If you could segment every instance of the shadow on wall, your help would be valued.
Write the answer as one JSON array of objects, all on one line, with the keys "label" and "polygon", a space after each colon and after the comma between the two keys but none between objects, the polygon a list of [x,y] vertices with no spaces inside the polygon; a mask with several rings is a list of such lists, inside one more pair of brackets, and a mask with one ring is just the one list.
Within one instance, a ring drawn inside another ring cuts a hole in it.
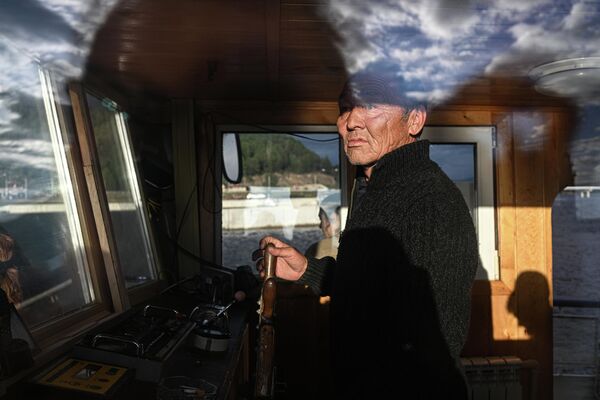
[{"label": "shadow on wall", "polygon": [[[552,383],[552,312],[549,285],[546,277],[538,272],[530,271],[520,273],[515,283],[515,288],[507,299],[504,295],[494,296],[492,292],[491,283],[485,280],[477,281],[474,289],[471,316],[476,315],[478,319],[476,324],[471,323],[466,344],[462,352],[461,357],[504,356],[518,355],[522,360],[535,360],[540,364],[539,371],[534,371],[539,377],[545,376],[548,383]],[[493,319],[494,310],[500,314],[503,307],[517,320],[518,327],[516,336],[509,339],[495,339],[507,336],[508,332],[494,332]],[[538,384],[535,390],[538,394],[538,398],[544,399],[550,398],[551,388]],[[524,371],[522,381],[525,386],[524,391],[529,392],[532,375]],[[519,299],[519,294],[527,294]],[[550,350],[548,353],[548,343],[550,343]]]}]

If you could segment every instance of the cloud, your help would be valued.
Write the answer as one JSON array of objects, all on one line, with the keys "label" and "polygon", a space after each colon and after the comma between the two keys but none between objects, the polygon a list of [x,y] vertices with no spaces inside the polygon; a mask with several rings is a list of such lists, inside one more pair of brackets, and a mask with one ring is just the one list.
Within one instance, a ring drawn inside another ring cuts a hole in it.
[{"label": "cloud", "polygon": [[600,186],[600,169],[598,168],[600,159],[600,137],[595,137],[576,140],[571,144],[569,152],[573,171],[575,179],[575,186]]},{"label": "cloud", "polygon": [[479,11],[479,5],[473,0],[446,1],[440,0],[427,0],[419,2],[390,0],[377,2],[371,7],[362,2],[349,0],[335,0],[330,3],[327,15],[342,39],[340,50],[350,74],[375,62],[386,60],[397,63],[404,79],[410,81],[417,82],[427,90],[416,90],[411,93],[420,96],[429,91],[432,98],[443,93],[451,93],[450,86],[472,73],[472,69],[482,68],[489,59],[483,59],[477,50],[487,46],[475,32],[482,29],[482,18],[490,15]]},{"label": "cloud", "polygon": [[39,62],[46,68],[63,75],[68,74],[67,78],[76,78],[81,74],[95,34],[115,4],[116,0],[96,1],[52,0],[37,1],[33,0],[3,0],[0,4],[0,45],[10,46],[18,50],[21,55]]},{"label": "cloud", "polygon": [[42,89],[40,84],[39,67],[52,71],[57,82],[79,77],[84,69],[87,57],[95,34],[112,8],[117,0],[95,1],[65,0],[1,0],[0,6],[0,88],[0,161],[11,168],[30,168],[51,170],[55,168],[42,98]]},{"label": "cloud", "polygon": [[512,13],[516,12],[521,13],[527,12],[540,6],[546,4],[551,3],[551,0],[494,0],[492,3],[494,9],[500,10],[505,13]]},{"label": "cloud", "polygon": [[119,0],[95,0],[83,2],[79,0],[44,0],[40,4],[54,14],[60,16],[70,27],[81,35],[82,39],[79,45],[89,49],[89,48],[98,28],[105,20],[109,13]]},{"label": "cloud", "polygon": [[440,1],[439,0],[427,0],[418,2],[406,1],[401,3],[406,10],[417,17],[420,23],[420,28],[423,34],[432,39],[443,39],[451,36],[455,37],[464,35],[472,32],[476,24],[480,21],[480,17],[475,8],[476,2],[468,0]]},{"label": "cloud", "polygon": [[12,108],[14,105],[14,101],[11,99],[6,99],[0,98],[0,136],[4,133],[12,130],[13,125],[20,115],[12,110]]},{"label": "cloud", "polygon": [[586,27],[591,23],[595,23],[594,19],[597,18],[598,11],[597,6],[593,4],[588,1],[579,1],[573,5],[568,16],[563,20],[563,24],[564,28],[570,31],[579,31],[582,27]]},{"label": "cloud", "polygon": [[561,59],[592,56],[600,55],[600,30],[598,26],[600,19],[600,11],[597,3],[593,4],[586,1],[571,3],[568,14],[564,14],[557,11],[546,18],[533,18],[531,22],[515,24],[508,29],[512,39],[511,45],[507,51],[496,55],[487,67],[485,72],[495,74],[526,75],[531,68],[537,65]]},{"label": "cloud", "polygon": [[27,168],[31,168],[42,169],[52,171],[56,170],[51,145],[48,141],[36,139],[20,139],[16,140],[0,140],[0,159],[2,163],[10,165],[10,169]]},{"label": "cloud", "polygon": [[350,74],[373,63],[385,60],[397,63],[404,80],[417,81],[432,95],[444,93],[451,95],[474,77],[485,75],[527,76],[528,71],[537,64],[568,57],[576,57],[600,54],[600,18],[599,3],[585,0],[566,0],[559,3],[548,0],[425,0],[417,2],[406,0],[384,0],[370,3],[356,0],[332,0],[326,10],[327,17],[341,38],[340,50]]}]

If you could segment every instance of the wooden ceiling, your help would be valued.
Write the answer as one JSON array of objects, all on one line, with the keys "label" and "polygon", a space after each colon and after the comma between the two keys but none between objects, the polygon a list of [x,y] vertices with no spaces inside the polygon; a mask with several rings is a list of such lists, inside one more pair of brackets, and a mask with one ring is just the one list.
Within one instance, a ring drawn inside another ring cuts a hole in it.
[{"label": "wooden ceiling", "polygon": [[[113,11],[97,35],[88,61],[87,70],[90,76],[99,76],[107,83],[134,97],[189,98],[208,100],[335,101],[346,78],[344,63],[335,45],[336,36],[319,11],[325,0],[131,0],[123,0]],[[486,77],[468,82],[451,104],[524,106],[561,105],[562,101],[537,94],[527,80]]]},{"label": "wooden ceiling", "polygon": [[88,63],[88,71],[134,93],[150,93],[171,98],[188,97],[207,99],[331,100],[336,98],[345,80],[344,65],[333,43],[334,34],[318,14],[318,4],[309,1],[249,0],[216,1],[186,0],[169,1],[159,0],[126,0],[117,7],[97,35]]}]

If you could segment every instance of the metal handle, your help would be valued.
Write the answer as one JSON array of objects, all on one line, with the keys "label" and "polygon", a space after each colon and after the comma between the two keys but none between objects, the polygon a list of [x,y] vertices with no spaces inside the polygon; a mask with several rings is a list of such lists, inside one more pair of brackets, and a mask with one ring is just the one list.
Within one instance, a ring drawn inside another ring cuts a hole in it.
[{"label": "metal handle", "polygon": [[[151,305],[149,304],[144,307],[143,312],[143,316],[146,317],[151,316],[152,312],[161,313],[159,312],[171,313],[173,314],[173,318],[178,319],[182,317],[181,313],[174,309],[165,307]],[[157,316],[159,315],[154,314]]]},{"label": "metal handle", "polygon": [[102,334],[102,333],[94,336],[93,342],[91,347],[96,348],[98,341],[104,340],[124,343],[134,345],[136,348],[136,356],[141,357],[144,352],[143,345],[132,339],[124,338],[119,336],[107,334]]}]

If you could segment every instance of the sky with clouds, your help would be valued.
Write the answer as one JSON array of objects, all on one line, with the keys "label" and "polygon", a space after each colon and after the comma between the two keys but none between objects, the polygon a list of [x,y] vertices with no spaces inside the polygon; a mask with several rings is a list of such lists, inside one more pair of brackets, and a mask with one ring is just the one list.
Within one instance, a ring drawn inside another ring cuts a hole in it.
[{"label": "sky with clouds", "polygon": [[[359,0],[331,0],[322,11],[336,30],[340,38],[338,46],[350,73],[392,63],[413,97],[440,104],[473,78],[485,76],[498,76],[527,77],[532,68],[541,64],[568,58],[600,56],[600,0],[381,0],[370,2]],[[570,150],[576,175],[576,185],[600,185],[600,107],[600,88],[596,88],[591,98],[580,96],[577,100],[579,107],[579,120]],[[574,90],[579,93],[589,90],[587,86]],[[578,84],[589,85],[588,81],[583,80]]]},{"label": "sky with clouds", "polygon": [[[328,20],[339,33],[339,47],[349,72],[385,61],[393,63],[415,97],[442,101],[472,78],[485,75],[527,76],[530,69],[539,64],[560,59],[587,56],[600,56],[600,0],[385,0],[370,1],[358,0],[332,0],[322,9]],[[0,154],[15,155],[7,135],[28,130],[15,106],[25,95],[39,104],[41,97],[35,62],[56,73],[59,78],[77,78],[82,74],[95,34],[118,0],[1,0],[0,5],[0,100]],[[600,102],[596,98],[582,102],[580,127],[575,136],[576,140],[592,139],[598,136]],[[32,148],[30,154],[37,154],[40,166],[49,165],[49,149],[42,151]],[[332,159],[337,149],[332,146],[326,151],[319,151]],[[24,163],[32,162],[21,148]],[[35,139],[29,145],[37,146]]]},{"label": "sky with clouds", "polygon": [[[46,68],[55,70],[61,74],[70,77],[77,77],[81,75],[96,32],[118,0],[93,0],[89,1],[69,0],[2,0],[0,4],[0,43],[5,47],[12,47],[19,55],[36,60]],[[6,62],[12,61],[17,57],[14,53],[7,56],[2,52],[2,59]]]},{"label": "sky with clouds", "polygon": [[[0,89],[0,148],[1,172],[6,179],[22,176],[26,170],[56,171],[56,167],[44,107],[38,65],[53,73],[58,85],[69,79],[81,77],[96,32],[117,0],[90,1],[70,0],[1,0],[0,5]],[[15,181],[18,186],[24,183]]]},{"label": "sky with clouds", "polygon": [[530,69],[537,65],[561,59],[588,56],[600,56],[600,5],[599,1],[581,0],[426,0],[416,2],[409,0],[382,0],[371,2],[356,0],[332,0],[323,11],[341,38],[339,46],[349,72],[355,72],[371,64],[385,60],[396,64],[400,75],[409,83],[423,88],[413,94],[432,100],[442,101],[471,78],[484,75],[526,76]]}]

